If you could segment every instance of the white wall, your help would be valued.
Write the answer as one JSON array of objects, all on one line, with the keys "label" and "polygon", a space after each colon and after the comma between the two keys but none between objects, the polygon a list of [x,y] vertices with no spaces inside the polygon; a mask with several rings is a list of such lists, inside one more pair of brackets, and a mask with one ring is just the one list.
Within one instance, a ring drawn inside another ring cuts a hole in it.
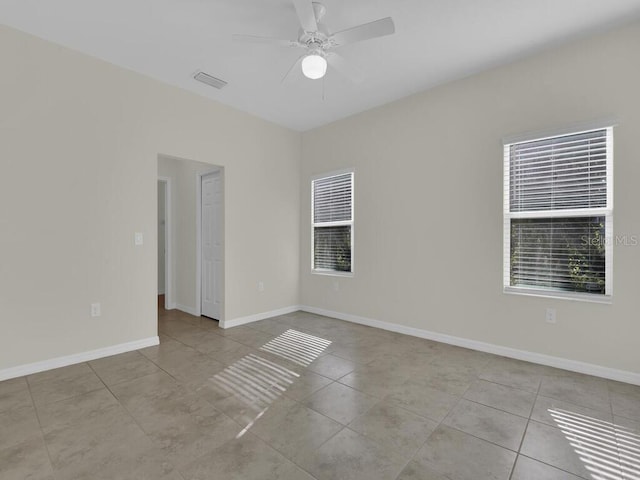
[{"label": "white wall", "polygon": [[[225,170],[226,319],[233,319],[297,304],[299,259],[299,162],[301,153],[300,134],[95,59],[5,27],[0,27],[0,57],[3,63],[0,78],[0,202],[0,312],[0,370],[151,337],[157,335],[156,308],[157,278],[157,158],[161,154],[224,166]],[[90,303],[102,302],[102,317],[90,318]],[[134,247],[134,232],[144,233],[144,246]],[[265,293],[256,290],[259,279],[265,282]]]},{"label": "white wall", "polygon": [[[640,24],[569,45],[519,62],[428,91],[304,134],[301,201],[301,304],[498,345],[640,373],[638,269],[640,265],[640,246],[616,246],[614,253],[614,303],[607,305],[508,295],[502,294],[502,137],[614,116],[620,121],[615,130],[615,234],[640,235],[640,188],[640,148],[637,138],[640,131],[640,65],[637,48],[640,43]],[[339,291],[333,289],[334,277],[310,274],[310,176],[347,167],[355,167],[355,277],[338,279]],[[557,308],[558,325],[545,324],[545,307]]]}]

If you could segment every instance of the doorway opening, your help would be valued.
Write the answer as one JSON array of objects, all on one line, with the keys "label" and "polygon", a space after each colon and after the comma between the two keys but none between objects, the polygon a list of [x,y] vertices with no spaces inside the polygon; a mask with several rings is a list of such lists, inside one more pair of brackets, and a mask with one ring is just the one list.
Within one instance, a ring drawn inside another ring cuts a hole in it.
[{"label": "doorway opening", "polygon": [[224,169],[214,165],[162,155],[158,155],[158,307],[160,326],[165,321],[186,321],[193,324],[214,325],[213,319],[224,324]]}]

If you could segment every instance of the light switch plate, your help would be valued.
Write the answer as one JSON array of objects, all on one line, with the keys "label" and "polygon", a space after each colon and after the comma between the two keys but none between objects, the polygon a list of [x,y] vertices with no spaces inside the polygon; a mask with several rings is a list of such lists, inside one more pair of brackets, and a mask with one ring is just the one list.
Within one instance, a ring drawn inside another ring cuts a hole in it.
[{"label": "light switch plate", "polygon": [[554,324],[558,323],[557,322],[556,309],[552,308],[547,308],[545,318],[547,323]]},{"label": "light switch plate", "polygon": [[143,233],[139,232],[136,232],[135,235],[135,244],[136,246],[140,246],[143,245]]}]

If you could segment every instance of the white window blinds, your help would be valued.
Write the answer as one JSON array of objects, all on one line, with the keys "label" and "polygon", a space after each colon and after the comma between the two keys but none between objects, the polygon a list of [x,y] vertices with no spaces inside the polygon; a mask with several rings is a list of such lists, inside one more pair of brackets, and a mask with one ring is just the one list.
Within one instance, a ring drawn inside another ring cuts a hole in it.
[{"label": "white window blinds", "polygon": [[511,145],[509,150],[510,174],[510,208],[512,212],[565,209],[607,207],[607,130],[595,131]]},{"label": "white window blinds", "polygon": [[317,271],[336,272],[352,272],[352,239],[353,217],[353,171],[319,178],[312,181],[312,221],[313,249],[312,268]]},{"label": "white window blinds", "polygon": [[353,173],[348,173],[331,177],[321,178],[313,181],[314,215],[314,223],[322,223],[340,221],[350,221],[352,214],[352,183]]},{"label": "white window blinds", "polygon": [[505,289],[551,291],[582,295],[610,295],[612,208],[612,128],[601,129],[505,145]]}]

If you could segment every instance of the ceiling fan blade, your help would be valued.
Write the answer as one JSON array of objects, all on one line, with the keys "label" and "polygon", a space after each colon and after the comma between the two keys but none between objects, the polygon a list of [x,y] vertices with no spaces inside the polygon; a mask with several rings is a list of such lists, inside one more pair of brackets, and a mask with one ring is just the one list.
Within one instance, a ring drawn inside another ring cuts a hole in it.
[{"label": "ceiling fan blade", "polygon": [[349,62],[342,57],[334,52],[327,56],[329,65],[332,67],[345,77],[355,83],[362,83],[365,78],[364,74],[360,69]]},{"label": "ceiling fan blade", "polygon": [[238,34],[232,35],[232,40],[235,42],[249,43],[268,44],[279,46],[288,47],[293,47],[301,45],[296,41],[289,40],[270,37],[266,37],[250,35]]},{"label": "ceiling fan blade", "polygon": [[311,0],[292,0],[298,17],[302,28],[306,32],[317,32],[318,30],[317,20],[315,14],[312,2]]},{"label": "ceiling fan blade", "polygon": [[387,17],[382,19],[358,26],[347,29],[333,34],[330,38],[334,46],[340,46],[387,35],[393,34],[395,31],[395,26],[392,17]]},{"label": "ceiling fan blade", "polygon": [[301,70],[301,63],[302,59],[307,55],[305,54],[303,55],[302,55],[294,62],[286,73],[283,77],[281,81],[281,83],[285,83],[287,80],[291,78],[291,74],[296,68],[297,66],[298,70]]}]

